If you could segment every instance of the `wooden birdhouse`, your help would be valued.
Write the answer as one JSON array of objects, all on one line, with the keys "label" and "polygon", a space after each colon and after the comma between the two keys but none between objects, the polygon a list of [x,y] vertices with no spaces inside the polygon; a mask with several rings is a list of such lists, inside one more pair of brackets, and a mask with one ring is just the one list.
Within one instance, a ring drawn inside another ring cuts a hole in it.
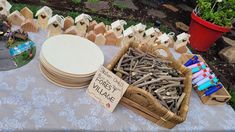
[{"label": "wooden birdhouse", "polygon": [[190,35],[186,33],[182,33],[178,35],[177,38],[176,42],[175,43],[174,47],[177,52],[183,54],[181,53],[186,53],[188,50],[187,45],[189,42]]},{"label": "wooden birdhouse", "polygon": [[170,48],[174,48],[174,42],[175,44],[174,40],[175,34],[174,32],[171,32],[166,35],[168,35],[170,39],[169,38],[169,43],[168,47]]},{"label": "wooden birdhouse", "polygon": [[75,18],[75,24],[78,29],[79,32],[83,34],[85,34],[87,31],[88,27],[90,23],[91,20],[92,22],[92,20],[91,16],[88,15],[83,13],[83,14],[80,15]]},{"label": "wooden birdhouse", "polygon": [[33,13],[28,7],[24,7],[20,12],[26,19],[33,19]]},{"label": "wooden birdhouse", "polygon": [[87,39],[93,42],[95,42],[96,37],[96,33],[95,35],[94,31],[90,31],[86,36]]},{"label": "wooden birdhouse", "polygon": [[8,16],[10,12],[10,10],[12,7],[12,5],[6,0],[0,0],[0,14]]},{"label": "wooden birdhouse", "polygon": [[11,24],[19,26],[21,26],[21,24],[25,21],[25,17],[17,10],[15,11],[8,16],[8,20]]},{"label": "wooden birdhouse", "polygon": [[89,25],[87,31],[88,32],[92,31],[93,29],[94,31],[94,27],[98,24],[97,23],[94,19]]},{"label": "wooden birdhouse", "polygon": [[109,25],[106,25],[105,27],[106,31],[108,31],[112,29],[113,28]]},{"label": "wooden birdhouse", "polygon": [[106,31],[105,24],[102,22],[100,23],[96,25],[95,24],[94,31],[96,34],[101,34],[99,33],[104,34]]},{"label": "wooden birdhouse", "polygon": [[74,19],[72,17],[68,16],[64,19],[64,30],[66,30],[72,26],[74,26]]},{"label": "wooden birdhouse", "polygon": [[105,45],[106,41],[106,39],[104,35],[100,33],[101,34],[96,35],[95,44],[100,45]]},{"label": "wooden birdhouse", "polygon": [[146,29],[146,25],[143,25],[142,23],[138,23],[140,24],[135,25],[135,42],[137,43],[141,43],[143,41],[144,37],[145,29]]},{"label": "wooden birdhouse", "polygon": [[157,38],[156,42],[159,44],[162,44],[166,46],[167,48],[170,44],[170,37],[165,33],[160,36],[158,37]]},{"label": "wooden birdhouse", "polygon": [[38,32],[39,28],[38,23],[32,19],[27,19],[26,21],[22,23],[21,27],[23,31],[28,32]]},{"label": "wooden birdhouse", "polygon": [[155,40],[158,39],[156,38],[162,34],[159,29],[151,27],[150,29],[149,27],[149,29],[145,31],[145,41],[150,45],[151,45],[155,44]]},{"label": "wooden birdhouse", "polygon": [[134,35],[135,31],[134,30],[134,26],[132,26],[130,27],[125,30],[124,29],[123,36],[124,37],[123,40],[125,44],[129,43],[134,42],[135,38]]},{"label": "wooden birdhouse", "polygon": [[117,36],[121,36],[124,30],[124,25],[128,24],[125,22],[127,21],[122,20],[118,20],[114,22],[111,24],[111,27]]},{"label": "wooden birdhouse", "polygon": [[63,32],[62,28],[63,30],[64,22],[64,18],[62,16],[57,15],[53,16],[53,17],[49,19],[47,28],[48,30],[48,37],[49,37],[61,34]]},{"label": "wooden birdhouse", "polygon": [[52,12],[54,11],[50,10],[52,9],[46,6],[44,6],[44,7],[38,10],[36,14],[36,17],[38,17],[38,21],[39,27],[43,28],[41,29],[46,29],[47,27],[48,22],[51,17],[52,17]]},{"label": "wooden birdhouse", "polygon": [[109,45],[120,46],[120,42],[121,42],[115,32],[111,29],[112,30],[107,31],[104,36],[105,36],[106,40],[106,45]]},{"label": "wooden birdhouse", "polygon": [[70,27],[66,30],[65,30],[64,34],[79,35],[79,32],[77,28],[75,27],[77,26],[72,26]]}]

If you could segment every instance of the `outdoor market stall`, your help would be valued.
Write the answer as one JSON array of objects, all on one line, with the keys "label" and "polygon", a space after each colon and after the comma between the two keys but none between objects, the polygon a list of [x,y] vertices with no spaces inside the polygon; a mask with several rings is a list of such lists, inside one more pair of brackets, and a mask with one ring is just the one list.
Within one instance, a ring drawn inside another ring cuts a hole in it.
[{"label": "outdoor market stall", "polygon": [[[20,11],[15,11],[8,16],[9,22],[13,25],[11,29],[23,40],[27,33],[27,39],[31,40],[8,50],[13,57],[35,46],[38,50],[34,59],[27,65],[21,68],[9,71],[1,72],[0,77],[0,107],[0,130],[75,130],[79,129],[84,130],[143,130],[148,131],[172,129],[175,130],[235,130],[235,113],[231,107],[225,103],[231,98],[227,91],[204,60],[200,55],[193,55],[187,47],[189,41],[190,35],[185,32],[175,37],[174,31],[168,34],[162,32],[158,29],[153,27],[146,30],[146,26],[140,23],[134,26],[124,29],[123,25],[127,23],[123,20],[117,20],[110,25],[106,25],[102,22],[98,23],[86,14],[82,14],[76,17],[74,22],[73,18],[56,15],[52,16],[52,10],[46,6],[37,11],[38,20],[33,20],[33,14],[28,8],[24,8]],[[3,36],[7,35],[8,42],[12,40],[8,32]],[[88,89],[80,89],[86,88],[89,83]],[[64,33],[70,35],[60,35]],[[112,93],[106,92],[112,90]],[[103,63],[106,68],[102,67]]]}]

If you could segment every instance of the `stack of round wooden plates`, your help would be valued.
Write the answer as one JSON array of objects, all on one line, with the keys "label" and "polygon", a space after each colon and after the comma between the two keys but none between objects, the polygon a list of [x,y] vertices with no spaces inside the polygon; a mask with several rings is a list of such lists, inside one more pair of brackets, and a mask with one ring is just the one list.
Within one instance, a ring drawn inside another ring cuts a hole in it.
[{"label": "stack of round wooden plates", "polygon": [[78,36],[68,35],[57,35],[59,36],[52,37],[45,41],[42,47],[40,55],[40,68],[42,73],[48,80],[57,85],[68,88],[82,88],[88,86],[94,75],[99,68],[104,62],[104,56],[102,52],[99,47],[92,42],[84,38]]}]

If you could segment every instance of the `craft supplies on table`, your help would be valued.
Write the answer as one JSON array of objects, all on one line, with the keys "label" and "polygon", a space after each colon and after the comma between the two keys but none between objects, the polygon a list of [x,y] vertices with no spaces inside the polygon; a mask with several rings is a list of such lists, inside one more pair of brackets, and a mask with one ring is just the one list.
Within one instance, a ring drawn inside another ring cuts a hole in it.
[{"label": "craft supplies on table", "polygon": [[[146,87],[141,90],[140,86],[150,83],[146,81],[143,85],[138,83],[148,78],[153,75],[148,72],[146,76],[144,76],[129,86],[121,101],[122,104],[128,108],[141,115],[147,119],[163,127],[168,128],[172,128],[186,120],[186,118],[189,106],[189,102],[191,94],[192,86],[192,74],[190,70],[186,68],[182,65],[174,60],[168,48],[163,45],[159,45],[155,47],[155,51],[163,49],[167,53],[167,57],[161,56],[157,59],[156,63],[166,62],[170,62],[169,66],[177,70],[182,74],[180,78],[184,78],[183,81],[184,86],[182,89],[183,92],[182,95],[178,95],[181,97],[171,97],[173,98],[177,98],[176,106],[180,109],[175,113],[170,110],[164,105],[162,103],[163,101],[155,98],[151,92],[144,90],[152,87]],[[122,65],[119,60],[122,60],[126,53],[130,52],[128,48],[134,48],[132,44],[123,47],[119,53],[114,58],[111,63],[107,65],[107,68],[112,71],[119,71],[115,74],[121,77],[121,76],[130,73],[122,70],[117,70],[120,68],[114,67]],[[134,63],[132,60],[132,67],[139,67],[137,63],[144,63],[140,60]],[[172,93],[168,92],[167,91],[166,96],[162,96],[164,99],[171,98],[170,96],[168,97],[167,95],[174,94],[172,90]],[[132,57],[139,59],[146,54],[141,54],[141,50],[136,57]],[[148,69],[153,70],[153,67],[143,67]],[[129,76],[136,76],[133,72]],[[159,93],[166,90],[160,89]],[[146,58],[151,60],[151,56]],[[154,58],[157,56],[153,55],[152,57]],[[150,82],[158,80],[150,80]],[[136,86],[132,85],[134,84],[139,84]],[[166,67],[165,67],[167,69],[171,69]],[[168,85],[173,85],[172,83]],[[126,61],[128,60],[123,60]]]},{"label": "craft supplies on table", "polygon": [[194,87],[202,102],[203,103],[209,105],[220,105],[225,103],[229,101],[231,97],[227,90],[225,88],[218,79],[213,72],[208,66],[205,61],[200,55],[197,55],[185,53],[184,52],[178,61],[179,63],[183,64],[188,67],[188,66],[202,62],[208,67],[205,69],[203,69],[198,72],[193,74],[193,78],[192,83],[195,87]]},{"label": "craft supplies on table", "polygon": [[53,83],[63,87],[70,88],[82,88],[88,85],[93,77],[95,73],[98,69],[104,62],[104,56],[100,48],[90,41],[81,37],[77,36],[69,35],[57,35],[59,36],[52,37],[45,41],[42,47],[40,55],[40,68],[42,73],[47,79]]}]

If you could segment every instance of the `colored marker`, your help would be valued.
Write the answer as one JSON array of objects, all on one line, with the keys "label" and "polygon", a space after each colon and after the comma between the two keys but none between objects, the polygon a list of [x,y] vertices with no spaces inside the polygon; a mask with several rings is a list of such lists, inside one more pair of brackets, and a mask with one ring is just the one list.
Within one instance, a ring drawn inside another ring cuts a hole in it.
[{"label": "colored marker", "polygon": [[194,55],[196,56],[194,56],[190,59],[184,64],[186,67],[199,62],[198,60],[198,56]]},{"label": "colored marker", "polygon": [[208,81],[214,79],[212,78],[216,78],[215,74],[211,74],[213,75],[208,76],[202,80],[195,84],[198,86],[199,86]]},{"label": "colored marker", "polygon": [[194,79],[203,74],[206,72],[210,72],[210,68],[206,68],[206,69],[201,70],[198,72],[193,74],[192,78]]},{"label": "colored marker", "polygon": [[201,91],[206,89],[214,85],[218,82],[218,79],[217,78],[213,78],[213,79],[206,82],[199,86],[198,85],[198,90]]},{"label": "colored marker", "polygon": [[204,65],[204,62],[201,62],[194,64],[187,67],[188,68],[192,69],[196,67]]},{"label": "colored marker", "polygon": [[201,65],[203,66],[198,66],[192,69],[192,73],[195,73],[201,70],[206,69],[206,65]]},{"label": "colored marker", "polygon": [[205,92],[203,96],[202,94],[202,98],[204,96],[209,96],[221,89],[223,87],[222,84],[218,84],[216,85],[215,85],[211,87],[206,91]]},{"label": "colored marker", "polygon": [[205,73],[199,76],[192,81],[193,86],[194,85],[198,82],[202,80],[208,76],[212,75],[209,73],[211,72],[205,72]]}]

